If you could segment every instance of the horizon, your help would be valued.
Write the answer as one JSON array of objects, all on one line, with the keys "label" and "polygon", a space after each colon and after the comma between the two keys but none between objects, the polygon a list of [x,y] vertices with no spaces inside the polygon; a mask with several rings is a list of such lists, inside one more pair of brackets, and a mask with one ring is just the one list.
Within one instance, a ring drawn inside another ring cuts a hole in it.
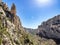
[{"label": "horizon", "polygon": [[32,28],[34,29],[38,27],[38,25],[39,25],[44,21],[46,21],[51,18],[55,16],[60,14],[60,2],[59,4],[60,1],[58,0],[49,0],[51,1],[45,0],[47,1],[43,0],[37,0],[39,1],[35,0],[31,1],[33,0],[18,0],[20,1],[14,0],[3,0],[3,2],[7,3],[7,4],[10,9],[13,2],[15,4],[17,9],[15,10],[17,10],[17,14],[19,17],[21,21],[23,27]]}]

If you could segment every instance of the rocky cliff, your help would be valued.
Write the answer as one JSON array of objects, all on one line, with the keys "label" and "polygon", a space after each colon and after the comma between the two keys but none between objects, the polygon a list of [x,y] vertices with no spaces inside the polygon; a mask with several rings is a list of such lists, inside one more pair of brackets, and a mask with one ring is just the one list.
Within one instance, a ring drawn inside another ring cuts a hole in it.
[{"label": "rocky cliff", "polygon": [[60,44],[60,15],[58,15],[44,22],[39,26],[38,27],[38,31],[37,35],[40,35],[38,36],[43,37],[49,39],[53,39],[57,44],[58,45]]},{"label": "rocky cliff", "polygon": [[[38,36],[30,34],[30,33],[25,31],[18,16],[16,14],[16,8],[14,4],[12,5],[11,10],[9,9],[7,5],[3,2],[1,2],[0,5],[0,45],[56,45],[56,43],[51,39],[47,39],[38,37]],[[53,42],[53,43],[52,44],[52,42]]]}]

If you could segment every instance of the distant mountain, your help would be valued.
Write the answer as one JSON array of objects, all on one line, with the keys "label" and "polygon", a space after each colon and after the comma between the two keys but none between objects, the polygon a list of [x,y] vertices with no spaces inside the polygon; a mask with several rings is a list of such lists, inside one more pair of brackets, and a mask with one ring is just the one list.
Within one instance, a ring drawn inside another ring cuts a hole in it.
[{"label": "distant mountain", "polygon": [[[54,40],[51,39],[45,39],[45,38],[42,38],[35,35],[33,35],[31,34],[32,32],[30,33],[26,31],[25,30],[23,27],[21,23],[20,18],[16,15],[16,7],[14,3],[12,5],[11,9],[9,9],[9,7],[4,2],[0,2],[0,45],[56,45],[56,43],[54,42]],[[32,29],[31,30],[32,30]],[[34,32],[34,31],[33,31]]]},{"label": "distant mountain", "polygon": [[24,28],[25,30],[26,31],[34,35],[36,35],[36,33],[38,29],[34,29],[28,28]]}]

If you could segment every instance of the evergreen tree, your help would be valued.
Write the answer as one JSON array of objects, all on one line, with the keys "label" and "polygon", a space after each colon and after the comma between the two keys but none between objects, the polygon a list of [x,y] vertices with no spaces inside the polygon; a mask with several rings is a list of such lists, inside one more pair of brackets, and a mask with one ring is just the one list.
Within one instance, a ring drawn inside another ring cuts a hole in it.
[{"label": "evergreen tree", "polygon": [[11,13],[15,15],[16,15],[16,7],[14,3],[13,3],[11,7]]}]

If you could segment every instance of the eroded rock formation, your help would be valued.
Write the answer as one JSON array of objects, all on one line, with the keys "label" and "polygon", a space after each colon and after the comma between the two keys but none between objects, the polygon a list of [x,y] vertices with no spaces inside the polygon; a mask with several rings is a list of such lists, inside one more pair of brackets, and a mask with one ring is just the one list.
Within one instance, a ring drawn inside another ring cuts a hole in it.
[{"label": "eroded rock formation", "polygon": [[38,34],[41,38],[42,37],[55,40],[57,44],[60,44],[60,15],[56,16],[52,18],[47,21],[43,22],[42,25],[38,26],[38,31],[37,36]]}]

